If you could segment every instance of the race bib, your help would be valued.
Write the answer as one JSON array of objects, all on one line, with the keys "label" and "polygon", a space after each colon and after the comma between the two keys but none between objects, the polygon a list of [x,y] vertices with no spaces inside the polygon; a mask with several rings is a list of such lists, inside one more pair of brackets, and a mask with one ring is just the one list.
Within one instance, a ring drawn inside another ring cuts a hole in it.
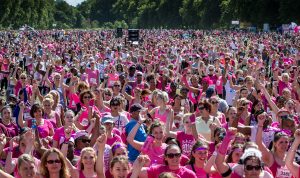
[{"label": "race bib", "polygon": [[76,105],[75,101],[73,100],[71,104],[72,107],[75,107]]},{"label": "race bib", "polygon": [[291,178],[292,176],[291,172],[285,167],[287,166],[279,168],[278,167],[276,174],[276,178]]},{"label": "race bib", "polygon": [[81,122],[82,125],[84,126],[88,126],[89,124],[89,123],[88,119],[83,119]]},{"label": "race bib", "polygon": [[24,116],[24,120],[26,121],[30,119],[31,119],[30,113],[25,113],[23,114]]},{"label": "race bib", "polygon": [[97,80],[94,78],[90,78],[90,83],[97,83]]}]

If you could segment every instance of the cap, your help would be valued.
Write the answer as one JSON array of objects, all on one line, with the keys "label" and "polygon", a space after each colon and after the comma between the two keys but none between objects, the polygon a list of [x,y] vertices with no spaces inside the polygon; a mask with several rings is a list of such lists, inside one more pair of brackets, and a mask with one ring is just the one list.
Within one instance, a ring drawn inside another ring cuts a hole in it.
[{"label": "cap", "polygon": [[114,123],[114,119],[113,121],[114,118],[110,115],[106,115],[102,118],[101,122],[102,124],[109,123]]},{"label": "cap", "polygon": [[86,131],[82,130],[77,132],[76,131],[74,138],[75,140],[83,136],[87,136],[88,138],[88,133]]},{"label": "cap", "polygon": [[213,95],[215,92],[215,88],[213,87],[208,87],[206,91],[206,98],[210,98],[212,95],[213,97]]},{"label": "cap", "polygon": [[133,104],[130,108],[130,113],[143,110],[144,108],[139,104]]}]

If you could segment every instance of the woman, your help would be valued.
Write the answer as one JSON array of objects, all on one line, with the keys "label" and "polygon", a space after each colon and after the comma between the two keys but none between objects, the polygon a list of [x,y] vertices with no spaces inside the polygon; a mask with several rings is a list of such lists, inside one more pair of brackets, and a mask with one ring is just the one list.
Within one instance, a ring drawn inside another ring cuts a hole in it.
[{"label": "woman", "polygon": [[185,114],[183,117],[183,119],[184,131],[179,131],[177,132],[171,131],[169,127],[168,128],[169,118],[167,122],[166,133],[167,137],[169,137],[176,138],[179,142],[182,149],[182,153],[186,156],[189,156],[191,152],[192,148],[192,147],[198,138],[197,133],[196,136],[193,132],[193,122],[192,124],[190,117],[196,117],[191,115],[193,114]]},{"label": "woman", "polygon": [[192,171],[186,168],[187,167],[180,166],[181,152],[179,146],[175,145],[170,145],[165,149],[164,158],[164,165],[159,165],[148,167],[142,167],[146,165],[151,161],[146,157],[148,156],[139,156],[135,161],[133,165],[132,174],[131,178],[143,177],[146,178],[158,178],[160,173],[163,172],[170,172],[175,174],[180,177],[197,178],[196,174]]},{"label": "woman", "polygon": [[299,164],[296,163],[294,157],[295,159],[295,155],[298,150],[298,147],[300,143],[300,129],[297,129],[294,135],[295,139],[291,147],[288,152],[285,160],[285,164],[288,169],[293,176],[295,177],[293,178],[300,178],[300,168]]},{"label": "woman", "polygon": [[[37,173],[37,167],[36,163],[34,159],[31,155],[25,154],[24,154],[19,157],[18,158],[17,162],[18,177],[20,178],[39,178],[38,174]],[[12,178],[17,177],[15,174],[15,176],[11,176],[11,175],[4,172],[5,171],[0,170],[0,177],[3,178]]]},{"label": "woman", "polygon": [[[241,158],[243,166],[242,173],[241,173],[243,177],[247,178],[258,177],[270,178],[274,177],[267,172],[263,170],[262,153],[258,150],[254,148],[249,148],[247,149],[246,149],[242,157]],[[230,140],[232,140],[237,131],[236,129],[231,127],[228,131],[223,141],[218,150],[217,156],[215,162],[216,167],[219,172],[224,178],[237,177],[242,177],[234,171],[225,161],[225,159]]]},{"label": "woman", "polygon": [[110,102],[111,116],[113,117],[114,125],[115,123],[115,128],[122,132],[122,130],[129,121],[128,120],[127,116],[120,112],[120,108],[122,103],[122,98],[120,97],[113,97]]},{"label": "woman", "polygon": [[283,170],[287,171],[287,169],[284,161],[286,157],[286,153],[289,145],[289,136],[283,132],[279,132],[275,133],[274,137],[273,146],[273,151],[270,151],[263,143],[262,139],[263,125],[268,116],[264,113],[258,116],[258,128],[256,137],[256,141],[259,148],[259,149],[262,153],[263,154],[262,159],[266,166],[268,166],[272,172],[275,178],[276,177],[280,177],[281,170]]},{"label": "woman", "polygon": [[163,125],[159,122],[154,122],[150,127],[149,131],[149,135],[146,140],[145,142],[139,142],[135,140],[134,139],[138,130],[140,126],[140,121],[136,123],[136,124],[130,132],[127,138],[128,143],[133,146],[137,150],[142,152],[142,154],[148,154],[151,160],[151,164],[162,164],[163,162],[163,154],[167,146],[167,144],[163,143],[164,136],[164,130]]},{"label": "woman", "polygon": [[229,163],[237,164],[239,161],[244,152],[244,146],[240,144],[236,144],[232,146],[230,151],[226,159],[226,162]]},{"label": "woman", "polygon": [[170,127],[172,127],[173,123],[173,119],[174,115],[173,110],[171,108],[167,107],[167,104],[169,100],[168,95],[166,92],[162,92],[160,90],[157,94],[157,107],[153,108],[150,112],[150,116],[151,114],[152,118],[156,118],[158,119],[165,124],[166,123],[168,118],[170,118]]},{"label": "woman", "polygon": [[126,90],[126,86],[128,85],[128,80],[126,80],[124,86],[123,84],[122,93],[123,94],[126,100],[128,100],[129,104],[129,109],[131,105],[134,104],[142,104],[142,99],[141,97],[142,89],[141,89],[137,87],[136,86],[133,90],[133,96],[132,96],[126,93],[128,92],[124,91]]},{"label": "woman", "polygon": [[240,110],[238,111],[242,114],[240,114],[238,120],[239,118],[239,123],[244,124],[246,123],[246,119],[250,116],[250,112],[248,111],[249,105],[251,102],[245,98],[242,98],[238,100],[237,103],[237,107],[236,105],[237,110]]},{"label": "woman", "polygon": [[[226,129],[227,131],[229,127],[233,127],[233,126],[238,118],[237,117],[237,109],[234,107],[229,107],[226,113],[226,119],[227,123],[222,124],[222,127]],[[238,123],[239,126],[241,126],[244,124]]]},{"label": "woman", "polygon": [[38,104],[34,104],[31,108],[30,113],[30,115],[33,119],[26,121],[23,120],[23,114],[25,106],[24,102],[22,102],[19,104],[20,110],[18,118],[18,123],[21,128],[27,127],[34,128],[38,129],[39,137],[41,138],[45,138],[49,136],[52,137],[54,134],[54,129],[52,123],[48,120],[44,119],[43,116],[44,111],[42,107]]},{"label": "woman", "polygon": [[200,116],[196,118],[196,122],[195,122],[197,133],[202,135],[207,141],[211,141],[211,133],[212,135],[210,128],[209,128],[212,123],[213,125],[213,123],[218,127],[221,125],[219,120],[216,118],[210,115],[212,105],[206,100],[203,101],[200,101],[198,107]]},{"label": "woman", "polygon": [[62,143],[59,143],[65,141],[65,133],[68,128],[73,128],[69,131],[71,131],[71,134],[75,134],[76,131],[78,131],[78,127],[77,129],[74,123],[75,114],[74,113],[72,110],[68,110],[67,112],[66,110],[64,121],[64,126],[61,127],[56,129],[53,138],[53,146],[54,148],[58,148],[58,146]]},{"label": "woman", "polygon": [[210,116],[211,115],[215,117],[219,120],[221,124],[226,123],[226,119],[224,114],[222,112],[218,111],[219,105],[219,98],[216,96],[212,96],[209,100],[210,103],[212,107],[211,108]]},{"label": "woman", "polygon": [[190,155],[191,158],[189,164],[185,167],[187,168],[190,170],[191,170],[196,173],[197,178],[205,178],[209,177],[209,173],[216,172],[216,171],[213,167],[214,162],[212,160],[216,159],[214,158],[208,162],[207,163],[208,155],[208,147],[204,142],[198,141],[193,145]]},{"label": "woman", "polygon": [[185,109],[184,106],[181,105],[181,99],[182,99],[180,95],[176,94],[174,97],[174,101],[172,105],[172,108],[174,112],[174,115],[176,115],[180,113],[185,113],[189,111]]},{"label": "woman", "polygon": [[92,114],[95,112],[99,114],[100,114],[99,110],[98,109],[94,104],[94,97],[93,93],[89,90],[85,90],[80,93],[81,111],[82,109],[82,111],[78,113],[79,118],[77,121],[76,125],[80,130],[84,130],[88,128],[90,124],[90,121],[92,117]]},{"label": "woman", "polygon": [[252,105],[250,114],[245,120],[245,125],[248,125],[253,126],[257,125],[257,123],[255,117],[255,113],[257,113],[259,111],[264,110],[263,104],[262,101],[256,100]]},{"label": "woman", "polygon": [[44,119],[45,119],[51,122],[54,128],[57,128],[62,126],[61,119],[60,120],[60,115],[58,115],[58,113],[54,110],[53,109],[54,100],[52,99],[52,95],[48,95],[48,96],[46,95],[42,103],[43,103],[44,115]]},{"label": "woman", "polygon": [[17,125],[13,122],[17,122],[12,120],[12,111],[10,106],[4,106],[1,110],[1,117],[2,115],[0,123],[4,125],[6,129],[5,130],[7,131],[7,135],[5,136],[10,137],[11,137],[11,138],[18,135],[18,130]]},{"label": "woman", "polygon": [[63,154],[56,148],[52,148],[46,151],[41,159],[40,168],[40,173],[43,178],[71,178],[70,173],[67,166],[66,159],[65,159]]}]

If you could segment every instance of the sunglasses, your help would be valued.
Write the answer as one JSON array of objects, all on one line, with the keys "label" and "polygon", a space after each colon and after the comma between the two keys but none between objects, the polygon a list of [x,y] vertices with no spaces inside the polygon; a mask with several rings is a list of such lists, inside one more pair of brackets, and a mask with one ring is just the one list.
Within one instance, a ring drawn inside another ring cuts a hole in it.
[{"label": "sunglasses", "polygon": [[114,87],[120,87],[120,85],[114,85]]},{"label": "sunglasses", "polygon": [[57,164],[61,163],[61,160],[57,160],[59,159],[55,160],[47,160],[47,164],[52,164],[57,163]]},{"label": "sunglasses", "polygon": [[90,143],[92,141],[89,139],[81,139],[81,142],[86,143]]},{"label": "sunglasses", "polygon": [[85,99],[89,99],[93,97],[89,96],[84,96],[83,98]]},{"label": "sunglasses", "polygon": [[247,171],[251,171],[251,170],[255,169],[256,171],[261,170],[261,166],[259,165],[254,166],[250,165],[246,165],[245,168]]},{"label": "sunglasses", "polygon": [[204,110],[206,108],[204,107],[198,107],[199,110]]},{"label": "sunglasses", "polygon": [[173,158],[175,157],[178,158],[181,156],[181,153],[170,153],[165,155],[167,156],[167,157],[172,159]]}]

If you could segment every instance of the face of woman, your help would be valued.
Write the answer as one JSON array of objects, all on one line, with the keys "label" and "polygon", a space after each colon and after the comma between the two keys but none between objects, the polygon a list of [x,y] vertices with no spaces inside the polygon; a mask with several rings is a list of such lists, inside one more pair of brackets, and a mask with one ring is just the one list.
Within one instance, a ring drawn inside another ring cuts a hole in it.
[{"label": "face of woman", "polygon": [[8,109],[4,109],[2,113],[2,117],[5,119],[10,119],[11,117],[11,111]]},{"label": "face of woman", "polygon": [[255,107],[255,110],[258,111],[262,109],[263,109],[263,105],[260,101]]},{"label": "face of woman", "polygon": [[211,101],[212,107],[217,108],[218,108],[219,101],[217,99],[213,98]]},{"label": "face of woman", "polygon": [[287,100],[291,98],[291,92],[289,91],[283,91],[282,94],[283,97]]},{"label": "face of woman", "polygon": [[165,159],[167,162],[169,166],[178,166],[180,165],[181,155],[180,151],[178,147],[170,147],[172,148],[168,149],[167,153],[166,151]]},{"label": "face of woman", "polygon": [[235,109],[230,109],[228,112],[227,116],[229,119],[229,121],[233,121],[235,119],[237,112],[237,110]]},{"label": "face of woman", "polygon": [[111,93],[107,92],[104,92],[104,100],[106,101],[110,101],[112,97]]},{"label": "face of woman", "polygon": [[232,156],[232,162],[234,163],[238,163],[240,159],[243,154],[243,150],[241,148],[237,148],[233,151]]},{"label": "face of woman", "polygon": [[162,106],[164,104],[164,100],[163,100],[162,96],[157,96],[157,104],[158,106]]},{"label": "face of woman", "polygon": [[21,77],[20,75],[20,80],[22,84],[25,84],[26,82],[27,77],[23,75]]},{"label": "face of woman", "polygon": [[51,102],[47,101],[44,101],[43,104],[45,110],[51,110],[52,108]]},{"label": "face of woman", "polygon": [[291,101],[287,101],[285,105],[285,108],[290,111],[293,111],[295,107],[295,104]]},{"label": "face of woman", "polygon": [[94,168],[96,160],[96,158],[95,153],[89,152],[85,152],[82,156],[81,161],[84,166],[84,168]]},{"label": "face of woman", "polygon": [[256,157],[256,159],[253,159],[247,160],[244,166],[244,173],[246,178],[255,178],[259,177],[260,174],[262,170],[261,164],[260,166],[259,161]]},{"label": "face of woman", "polygon": [[64,120],[66,125],[69,126],[71,126],[74,122],[73,118],[74,118],[73,114],[69,113],[66,113]]},{"label": "face of woman", "polygon": [[113,177],[116,178],[126,178],[130,171],[129,170],[128,164],[127,166],[125,163],[118,162],[114,164],[113,168],[110,169],[110,171]]},{"label": "face of woman", "polygon": [[289,143],[288,138],[289,137],[283,136],[275,143],[274,147],[275,145],[276,150],[281,151],[287,151]]},{"label": "face of woman", "polygon": [[248,91],[246,90],[242,90],[240,94],[241,96],[241,98],[246,98],[248,95]]},{"label": "face of woman", "polygon": [[20,141],[19,148],[21,153],[25,153],[26,145],[25,140],[23,139],[21,140]]},{"label": "face of woman", "polygon": [[164,133],[162,127],[155,127],[154,129],[153,127],[152,134],[156,140],[161,141],[162,141],[164,137]]},{"label": "face of woman", "polygon": [[85,93],[87,94],[84,94],[83,99],[83,103],[84,105],[88,105],[92,97],[89,93]]},{"label": "face of woman", "polygon": [[185,118],[183,122],[184,126],[185,131],[186,130],[190,129],[192,125],[189,117],[188,117],[186,118]]},{"label": "face of woman", "polygon": [[37,118],[42,118],[42,111],[43,110],[39,109],[35,111],[33,115],[34,115],[34,118],[39,119]]},{"label": "face of woman", "polygon": [[46,162],[46,166],[45,166],[48,170],[50,174],[53,173],[59,173],[61,169],[62,165],[61,161],[57,153],[50,153],[47,158]]},{"label": "face of woman", "polygon": [[192,154],[195,159],[195,161],[205,162],[206,161],[208,156],[208,152],[207,148],[204,148],[200,147],[202,148],[197,148],[196,150],[192,152]]},{"label": "face of woman", "polygon": [[119,156],[123,155],[126,156],[127,155],[127,151],[125,147],[120,147],[116,149],[115,152],[114,156]]},{"label": "face of woman", "polygon": [[36,172],[35,166],[34,163],[30,162],[23,161],[18,170],[20,175],[20,177],[25,178],[31,178],[35,176]]}]

